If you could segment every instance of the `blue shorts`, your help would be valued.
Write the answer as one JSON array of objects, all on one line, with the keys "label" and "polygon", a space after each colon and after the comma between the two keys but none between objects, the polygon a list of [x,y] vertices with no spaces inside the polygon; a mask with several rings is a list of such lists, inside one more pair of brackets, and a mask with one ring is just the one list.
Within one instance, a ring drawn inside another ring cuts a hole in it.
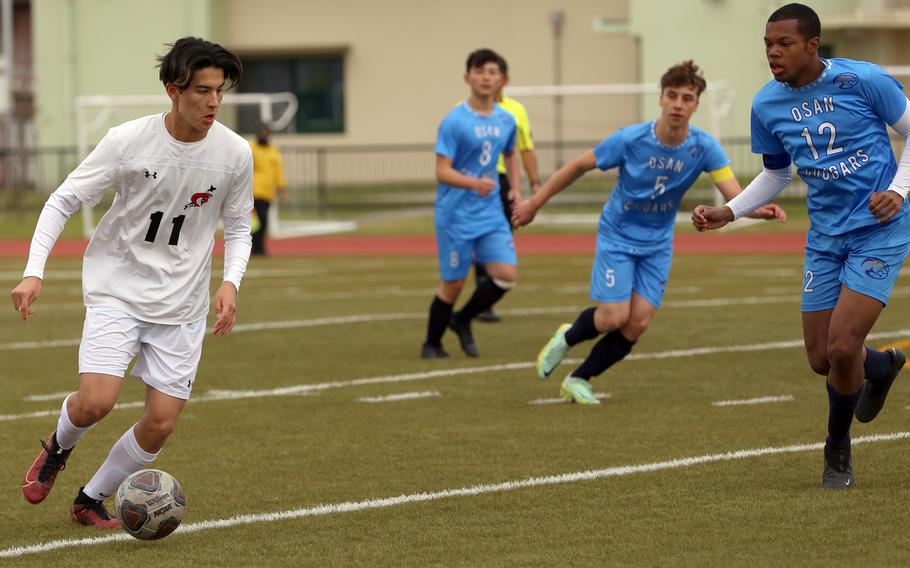
[{"label": "blue shorts", "polygon": [[669,273],[672,259],[672,245],[668,245],[657,249],[650,248],[646,250],[611,242],[599,233],[597,240],[596,256],[592,269],[590,291],[590,298],[597,302],[619,302],[631,299],[633,290],[643,297],[656,308],[660,307]]},{"label": "blue shorts", "polygon": [[801,312],[809,312],[833,309],[837,302],[842,284],[853,291],[875,299],[886,305],[908,251],[908,240],[905,223],[891,222],[884,225],[873,225],[840,236],[829,236],[812,229],[808,232],[805,259]]},{"label": "blue shorts", "polygon": [[463,238],[445,227],[436,227],[436,236],[440,273],[442,281],[455,281],[465,279],[474,262],[485,263],[504,263],[517,265],[517,260],[512,233],[507,223],[503,222],[487,232],[473,238]]}]

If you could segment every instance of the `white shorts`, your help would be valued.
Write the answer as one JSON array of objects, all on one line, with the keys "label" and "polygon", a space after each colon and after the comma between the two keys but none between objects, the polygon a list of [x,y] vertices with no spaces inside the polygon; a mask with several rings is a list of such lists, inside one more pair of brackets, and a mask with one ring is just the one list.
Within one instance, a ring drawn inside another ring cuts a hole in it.
[{"label": "white shorts", "polygon": [[201,354],[206,325],[204,319],[187,324],[177,325],[156,324],[139,320],[117,308],[89,306],[87,310],[79,353],[79,373],[96,373],[124,377],[131,362],[138,355],[138,359],[130,375],[156,390],[168,395],[185,400],[189,398],[194,382]]}]

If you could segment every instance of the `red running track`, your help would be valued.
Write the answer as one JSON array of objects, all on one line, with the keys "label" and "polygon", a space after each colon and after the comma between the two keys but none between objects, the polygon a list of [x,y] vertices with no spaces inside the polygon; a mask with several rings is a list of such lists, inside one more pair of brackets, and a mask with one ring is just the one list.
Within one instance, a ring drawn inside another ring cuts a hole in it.
[{"label": "red running track", "polygon": [[[267,247],[271,255],[284,257],[303,256],[432,256],[436,254],[435,237],[416,235],[412,236],[328,236],[270,240]],[[752,234],[696,234],[686,233],[675,236],[674,250],[675,254],[710,253],[762,253],[766,254],[803,252],[806,237],[800,233]],[[516,235],[516,247],[520,255],[538,255],[593,254],[595,247],[595,235]],[[79,258],[84,252],[87,241],[80,239],[60,239],[54,249],[51,256],[62,258]],[[0,240],[0,258],[27,258],[29,240]],[[223,253],[223,242],[218,240],[215,247],[215,254]]]}]

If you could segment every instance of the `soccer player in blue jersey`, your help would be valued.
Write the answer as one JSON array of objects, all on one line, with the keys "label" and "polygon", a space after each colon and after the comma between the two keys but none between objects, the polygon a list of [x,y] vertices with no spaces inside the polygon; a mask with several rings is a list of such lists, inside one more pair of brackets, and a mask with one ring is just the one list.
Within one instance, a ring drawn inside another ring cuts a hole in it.
[{"label": "soccer player in blue jersey", "polygon": [[[787,4],[769,17],[765,33],[766,55],[774,78],[753,99],[751,122],[753,152],[763,154],[764,169],[741,194],[721,208],[700,206],[693,211],[693,222],[699,230],[714,229],[731,222],[773,198],[789,183],[792,162],[808,186],[807,200],[810,222],[805,257],[801,307],[805,346],[811,370],[826,377],[829,412],[822,485],[827,488],[848,488],[854,483],[849,432],[854,415],[861,423],[873,420],[883,406],[888,391],[905,362],[905,355],[897,349],[880,352],[864,346],[864,341],[887,302],[910,243],[910,219],[905,201],[910,182],[910,110],[901,85],[878,65],[846,59],[821,59],[818,55],[821,27],[817,14],[803,4]],[[898,167],[884,125],[891,125],[906,141]]]},{"label": "soccer player in blue jersey", "polygon": [[[709,172],[717,189],[729,200],[741,191],[724,151],[713,137],[688,123],[707,84],[692,60],[669,68],[661,78],[660,119],[621,129],[570,162],[550,177],[539,192],[518,207],[513,215],[513,225],[520,226],[530,223],[540,208],[554,195],[594,168],[605,169],[620,168],[617,185],[603,209],[598,228],[596,255],[591,275],[590,297],[598,304],[581,312],[573,324],[562,324],[538,356],[537,371],[540,378],[547,378],[562,361],[572,345],[607,334],[594,345],[585,361],[562,382],[561,395],[568,400],[584,404],[599,404],[588,381],[625,357],[649,326],[661,303],[671,263],[674,226],[681,199],[702,172]],[[785,220],[785,213],[777,205],[768,205],[754,212],[755,217]]]},{"label": "soccer player in blue jersey", "polygon": [[[493,102],[503,79],[502,58],[492,50],[482,49],[471,53],[467,60],[464,79],[470,89],[470,96],[446,115],[438,130],[436,146],[436,176],[439,183],[435,207],[435,221],[441,285],[430,306],[426,339],[421,349],[422,358],[448,358],[441,341],[447,326],[455,332],[463,350],[468,356],[477,357],[479,352],[471,330],[471,320],[497,302],[515,284],[517,276],[517,260],[509,222],[505,217],[499,193],[497,162],[501,154],[511,157],[515,145],[516,123],[512,115]],[[458,312],[452,311],[474,259],[485,265],[489,279],[479,284],[470,298]],[[513,204],[520,201],[520,188],[516,170],[509,168]]]}]

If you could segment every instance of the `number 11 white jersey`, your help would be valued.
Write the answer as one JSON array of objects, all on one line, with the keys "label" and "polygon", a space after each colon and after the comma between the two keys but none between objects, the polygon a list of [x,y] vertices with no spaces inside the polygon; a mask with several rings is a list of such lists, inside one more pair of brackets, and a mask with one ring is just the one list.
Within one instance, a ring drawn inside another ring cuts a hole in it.
[{"label": "number 11 white jersey", "polygon": [[164,113],[134,120],[112,128],[89,155],[67,178],[63,184],[84,203],[95,206],[109,187],[115,191],[113,204],[98,224],[88,246],[83,262],[83,291],[85,305],[116,307],[143,321],[166,324],[184,324],[205,318],[208,312],[212,249],[219,216],[238,217],[249,215],[252,208],[252,157],[248,142],[218,122],[214,123],[203,140],[191,143],[179,142],[166,131]]}]

